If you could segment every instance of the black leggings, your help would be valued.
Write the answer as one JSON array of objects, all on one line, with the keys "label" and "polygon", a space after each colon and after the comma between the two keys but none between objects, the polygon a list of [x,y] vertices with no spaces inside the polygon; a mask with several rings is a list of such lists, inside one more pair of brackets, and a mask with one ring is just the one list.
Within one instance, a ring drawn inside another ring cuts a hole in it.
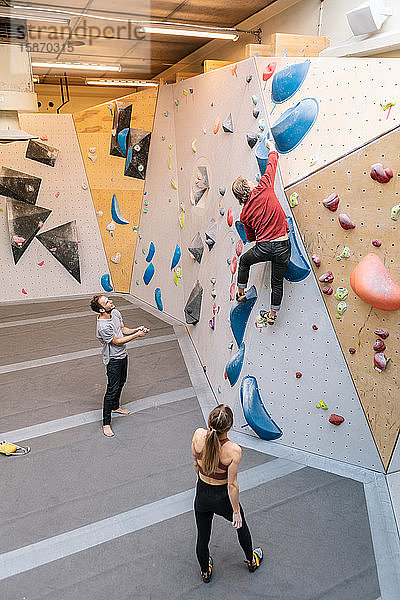
[{"label": "black leggings", "polygon": [[284,275],[290,260],[291,250],[290,240],[283,240],[281,241],[274,241],[258,242],[249,250],[242,255],[239,262],[238,277],[237,281],[239,287],[245,288],[247,284],[251,265],[262,262],[271,261],[271,309],[275,310],[279,310],[283,294],[283,281]]},{"label": "black leggings", "polygon": [[104,397],[103,414],[103,425],[111,425],[111,411],[119,408],[120,395],[127,378],[128,357],[127,356],[121,359],[110,359],[106,369],[108,380],[106,392]]},{"label": "black leggings", "polygon": [[[197,537],[196,552],[200,567],[202,572],[207,572],[209,568],[209,550],[208,546],[211,534],[212,521],[214,513],[220,515],[232,523],[233,517],[233,509],[228,495],[227,484],[219,485],[211,485],[204,482],[199,478],[197,484],[194,506],[197,529]],[[243,550],[247,560],[251,561],[253,557],[252,541],[250,532],[246,522],[242,507],[240,505],[240,510],[242,518],[242,527],[237,530],[238,540]]]}]

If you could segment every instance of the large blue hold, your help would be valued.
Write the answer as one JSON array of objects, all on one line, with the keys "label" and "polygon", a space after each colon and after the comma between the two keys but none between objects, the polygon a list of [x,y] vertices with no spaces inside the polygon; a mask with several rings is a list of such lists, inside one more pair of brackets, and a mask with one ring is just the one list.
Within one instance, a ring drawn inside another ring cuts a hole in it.
[{"label": "large blue hold", "polygon": [[248,241],[245,230],[244,225],[241,221],[237,220],[236,222],[235,220],[235,226],[238,234],[242,240],[245,245]]},{"label": "large blue hold", "polygon": [[181,249],[179,245],[177,244],[175,249],[171,264],[171,270],[173,270],[178,264],[181,258]]},{"label": "large blue hold", "polygon": [[161,290],[160,288],[156,288],[155,293],[155,300],[157,307],[160,311],[163,311],[163,305],[162,301]]},{"label": "large blue hold", "polygon": [[233,355],[226,365],[225,372],[232,388],[236,383],[238,379],[243,365],[245,353],[245,344],[243,341],[239,349],[236,354]]},{"label": "large blue hold", "polygon": [[144,273],[143,278],[145,284],[148,285],[152,278],[154,274],[155,270],[154,266],[151,262],[146,269]]},{"label": "large blue hold", "polygon": [[263,440],[274,440],[279,438],[283,435],[282,431],[274,421],[267,411],[262,401],[258,387],[256,378],[252,376],[245,376],[242,381],[240,392],[241,402],[245,419],[256,434]]},{"label": "large blue hold", "polygon": [[153,242],[151,242],[149,247],[148,254],[147,253],[146,261],[150,263],[155,253],[155,246]]},{"label": "large blue hold", "polygon": [[288,153],[295,149],[302,141],[314,124],[317,118],[319,110],[319,106],[317,100],[313,98],[305,98],[293,107],[285,111],[274,124],[271,128],[271,132],[275,141],[277,151],[282,154]]},{"label": "large blue hold", "polygon": [[255,150],[255,154],[260,172],[261,176],[263,176],[265,172],[267,165],[269,150],[266,145],[265,143],[265,139],[263,139],[258,145]]},{"label": "large blue hold", "polygon": [[271,96],[272,101],[276,104],[284,103],[296,93],[303,83],[308,73],[310,65],[310,60],[307,60],[302,63],[293,64],[275,73],[272,83]]},{"label": "large blue hold", "polygon": [[108,274],[104,274],[101,278],[101,284],[103,288],[106,292],[110,292],[113,291],[113,287],[111,283],[110,275]]},{"label": "large blue hold", "polygon": [[239,348],[241,345],[244,337],[246,326],[252,310],[257,300],[257,291],[254,285],[246,292],[246,300],[236,304],[235,306],[231,308],[230,315],[230,322],[232,331]]},{"label": "large blue hold", "polygon": [[112,218],[116,223],[124,225],[129,223],[129,221],[124,218],[121,213],[117,198],[115,194],[113,194],[111,206],[111,210]]},{"label": "large blue hold", "polygon": [[118,144],[124,156],[126,156],[127,144],[127,137],[129,132],[129,128],[124,128],[126,129],[123,129],[118,133],[117,138]]},{"label": "large blue hold", "polygon": [[311,268],[307,260],[301,251],[295,231],[292,217],[287,216],[287,219],[290,231],[289,232],[289,238],[291,242],[291,258],[284,276],[288,281],[295,282],[299,282],[305,279],[309,275]]}]

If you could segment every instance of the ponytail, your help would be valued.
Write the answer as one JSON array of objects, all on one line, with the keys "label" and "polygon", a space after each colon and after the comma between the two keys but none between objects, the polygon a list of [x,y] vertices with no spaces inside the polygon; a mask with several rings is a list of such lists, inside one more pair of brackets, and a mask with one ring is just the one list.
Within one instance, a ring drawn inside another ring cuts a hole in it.
[{"label": "ponytail", "polygon": [[231,408],[225,404],[221,404],[211,411],[208,420],[208,424],[209,430],[206,435],[206,440],[202,455],[202,467],[203,471],[206,476],[216,472],[220,461],[220,451],[221,447],[218,434],[226,433],[232,427],[233,421],[233,414]]}]

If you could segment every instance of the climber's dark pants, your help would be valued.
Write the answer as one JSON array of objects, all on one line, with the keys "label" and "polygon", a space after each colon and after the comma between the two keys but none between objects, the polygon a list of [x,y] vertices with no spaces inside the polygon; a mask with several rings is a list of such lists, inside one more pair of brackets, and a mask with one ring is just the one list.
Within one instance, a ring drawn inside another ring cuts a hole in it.
[{"label": "climber's dark pants", "polygon": [[275,311],[279,311],[283,295],[283,280],[285,272],[290,260],[291,250],[290,239],[281,241],[270,241],[258,242],[249,250],[241,256],[239,264],[237,285],[242,288],[246,287],[248,282],[250,269],[251,265],[262,262],[271,261],[271,309]]}]

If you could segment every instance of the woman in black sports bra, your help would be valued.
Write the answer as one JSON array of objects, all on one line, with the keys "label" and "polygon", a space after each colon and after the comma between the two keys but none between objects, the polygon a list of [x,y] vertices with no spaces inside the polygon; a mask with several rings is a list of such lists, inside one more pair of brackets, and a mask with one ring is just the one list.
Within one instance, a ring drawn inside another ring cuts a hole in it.
[{"label": "woman in black sports bra", "polygon": [[194,459],[194,467],[198,477],[194,506],[197,529],[196,555],[200,564],[202,580],[207,584],[210,580],[212,575],[213,561],[209,553],[208,545],[210,539],[213,515],[217,514],[232,522],[233,527],[237,528],[238,540],[245,554],[248,568],[250,572],[254,572],[259,566],[263,557],[263,552],[260,547],[253,550],[251,536],[242,508],[239,502],[239,488],[237,478],[238,467],[241,459],[242,452],[240,446],[228,440],[227,433],[233,425],[233,413],[229,406],[221,404],[209,413],[208,424],[209,430],[200,428],[195,431],[192,442],[192,452]]}]

